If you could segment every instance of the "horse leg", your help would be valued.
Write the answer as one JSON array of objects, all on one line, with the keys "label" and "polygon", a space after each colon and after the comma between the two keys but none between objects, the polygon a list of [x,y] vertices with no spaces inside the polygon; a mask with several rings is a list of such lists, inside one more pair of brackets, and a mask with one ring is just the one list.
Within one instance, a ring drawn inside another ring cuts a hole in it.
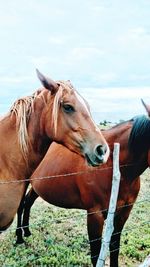
[{"label": "horse leg", "polygon": [[114,230],[111,238],[110,245],[110,267],[117,267],[119,266],[118,259],[119,254],[120,242],[121,233],[125,223],[129,216],[130,212],[132,208],[132,206],[128,207],[126,207],[122,209],[122,210],[114,219]]},{"label": "horse leg", "polygon": [[103,227],[104,222],[104,218],[101,212],[95,213],[90,211],[88,215],[87,216],[87,221],[88,233],[90,245],[91,253],[91,259],[93,266],[96,266],[97,261],[99,254],[101,246],[101,239]]},{"label": "horse leg", "polygon": [[31,233],[29,229],[29,222],[30,212],[31,208],[35,201],[38,197],[38,196],[33,189],[34,188],[31,188],[27,195],[26,194],[24,205],[24,209],[23,220],[22,227],[24,231],[24,236],[27,237],[31,235]]},{"label": "horse leg", "polygon": [[19,206],[17,213],[17,223],[16,234],[17,238],[16,240],[16,244],[20,244],[24,243],[24,240],[22,236],[23,236],[22,223],[22,218],[23,210],[24,206],[25,196],[29,183],[26,184],[28,185],[26,185],[24,193]]}]

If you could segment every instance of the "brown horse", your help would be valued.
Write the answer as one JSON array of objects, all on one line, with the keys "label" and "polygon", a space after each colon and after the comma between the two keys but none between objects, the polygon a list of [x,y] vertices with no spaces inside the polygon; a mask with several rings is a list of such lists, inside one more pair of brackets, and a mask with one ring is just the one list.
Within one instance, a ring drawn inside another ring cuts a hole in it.
[{"label": "brown horse", "polygon": [[[148,166],[147,158],[150,145],[150,120],[145,116],[140,116],[125,122],[103,132],[103,134],[107,141],[111,149],[111,153],[106,165],[95,169],[93,169],[86,164],[84,159],[78,155],[70,151],[63,146],[53,143],[42,161],[32,176],[30,180],[32,187],[27,196],[25,202],[23,224],[25,236],[29,236],[30,232],[28,227],[29,223],[29,217],[30,209],[38,195],[51,204],[66,208],[75,208],[87,210],[87,221],[89,240],[94,242],[90,242],[92,263],[95,267],[101,246],[100,241],[105,218],[106,219],[109,202],[112,183],[112,154],[114,141],[120,143],[120,160],[121,180],[116,212],[114,222],[114,231],[111,239],[110,250],[110,267],[118,267],[118,260],[121,232],[137,197],[140,187],[140,176]],[[54,175],[59,176],[58,177],[47,179]],[[70,173],[72,173],[72,175],[65,176]]]},{"label": "brown horse", "polygon": [[0,156],[0,229],[1,231],[7,228],[11,223],[16,213],[23,195],[25,191],[26,183],[20,181],[29,178],[44,156],[49,146],[53,140],[66,146],[70,149],[84,156],[92,166],[96,166],[106,161],[109,154],[108,146],[99,129],[92,120],[88,105],[84,99],[78,94],[69,81],[65,82],[63,81],[55,82],[45,76],[38,71],[37,72],[38,76],[44,87],[34,93],[32,96],[23,98],[16,101],[13,105],[10,111],[4,118],[0,120],[0,139],[1,143]]}]

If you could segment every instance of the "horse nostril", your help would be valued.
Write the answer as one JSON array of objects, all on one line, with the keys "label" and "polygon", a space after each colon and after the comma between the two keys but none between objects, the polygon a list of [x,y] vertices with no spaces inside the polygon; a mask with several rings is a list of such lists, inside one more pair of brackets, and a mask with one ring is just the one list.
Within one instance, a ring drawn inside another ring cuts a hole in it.
[{"label": "horse nostril", "polygon": [[96,147],[96,151],[99,156],[103,156],[106,152],[107,150],[107,146],[105,145],[99,145]]}]

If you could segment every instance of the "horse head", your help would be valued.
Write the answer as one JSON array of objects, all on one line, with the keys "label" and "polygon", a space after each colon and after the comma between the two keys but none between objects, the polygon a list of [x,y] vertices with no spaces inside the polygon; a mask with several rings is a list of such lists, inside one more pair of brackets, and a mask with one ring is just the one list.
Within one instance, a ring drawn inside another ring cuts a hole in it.
[{"label": "horse head", "polygon": [[45,89],[46,89],[50,92],[47,103],[44,113],[42,125],[43,124],[46,135],[56,142],[63,144],[71,150],[85,157],[89,165],[96,166],[107,161],[109,154],[109,150],[108,145],[101,132],[98,126],[94,122],[91,116],[90,109],[88,103],[84,99],[77,91],[69,81],[58,81],[56,82],[46,77],[41,73],[37,69],[37,75]]}]

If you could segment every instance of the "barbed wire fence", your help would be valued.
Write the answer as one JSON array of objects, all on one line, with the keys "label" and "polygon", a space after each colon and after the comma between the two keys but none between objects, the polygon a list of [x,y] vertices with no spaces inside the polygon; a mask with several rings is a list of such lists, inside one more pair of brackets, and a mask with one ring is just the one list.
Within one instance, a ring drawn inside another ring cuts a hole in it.
[{"label": "barbed wire fence", "polygon": [[[36,228],[37,229],[42,225],[43,228],[45,225],[49,225],[49,223],[51,223],[53,224],[58,222],[59,220],[59,225],[58,223],[57,228],[58,230],[62,228],[61,224],[66,221],[72,219],[76,220],[76,217],[83,219],[87,216],[85,213],[83,213],[79,215],[73,214],[73,216],[70,216],[66,217],[60,216],[56,218],[48,218],[46,221],[45,219],[41,221],[34,223],[30,223],[30,225],[25,225],[24,227],[21,227],[22,229],[27,227],[30,226],[31,230],[32,229]],[[133,224],[135,225],[132,224],[132,227],[128,227],[121,232],[117,232],[111,236],[121,234],[124,236],[127,234],[132,232],[132,234],[136,231],[137,223]],[[150,226],[150,221],[142,221],[138,227],[138,229],[139,229],[146,225]],[[146,199],[148,198],[141,200],[131,204],[130,205],[136,204],[136,205],[147,202],[150,202],[150,199]],[[1,233],[7,232],[10,233],[10,232],[15,233],[16,229],[20,229],[20,227],[16,228],[13,227],[12,229],[9,229],[5,231],[1,231]],[[103,239],[103,237],[101,237],[88,241],[87,239],[87,241],[89,244],[93,242],[100,241],[100,243]],[[110,251],[111,252],[113,252],[119,250],[124,246],[124,244],[120,244],[120,246],[118,249]],[[98,255],[94,255],[92,258],[98,257]],[[149,265],[145,266],[145,265],[139,267],[149,267]],[[118,207],[121,208],[123,208],[123,206]],[[36,258],[39,259],[43,257],[41,257]],[[102,211],[97,211],[97,213],[100,212]],[[107,211],[106,209],[103,211]],[[93,214],[92,212],[91,214]],[[125,206],[126,208],[126,205]]]},{"label": "barbed wire fence", "polygon": [[[84,174],[88,172],[97,171],[104,171],[110,169],[112,169],[111,165],[110,167],[106,167],[98,169],[99,168],[94,168],[94,170],[91,169],[91,170],[75,172],[64,174],[55,175],[39,177],[36,177],[30,180],[38,180],[55,178],[64,177],[68,177],[74,175],[80,175]],[[148,197],[146,197],[139,201],[138,201],[125,205],[123,205],[116,208],[119,209],[120,209],[128,207],[136,204],[137,205],[141,203],[148,202],[150,202],[150,198]],[[27,179],[23,179],[17,180],[13,178],[10,179],[12,180],[6,181],[0,181],[0,186],[4,184],[12,184],[25,182],[29,181]],[[118,232],[114,234],[112,234],[112,236],[120,233],[123,235],[131,231],[134,231],[133,227],[134,226],[126,228],[123,232]],[[86,214],[87,217],[87,215],[89,216],[95,213],[99,213],[108,212],[108,209],[102,209],[104,210],[100,210],[92,212]],[[105,238],[101,237],[89,241],[89,244],[93,242],[100,241],[104,242],[103,241],[104,239]],[[143,265],[138,266],[141,267],[148,267],[150,266],[145,264],[149,263],[149,255],[148,258],[144,261]],[[28,227],[29,225],[25,225],[27,226],[9,229],[6,231],[13,232],[17,229],[24,228]],[[30,224],[31,229],[32,228],[42,225],[41,224],[39,221],[38,223]],[[150,225],[150,221],[149,220],[141,223],[141,227],[144,225]],[[66,218],[66,216],[63,218],[61,215],[61,222],[65,221],[68,219],[70,219],[70,217]],[[126,165],[121,165],[120,168],[134,165],[136,164],[124,164]],[[52,224],[53,222],[57,222],[59,218],[55,219],[51,219]],[[121,246],[117,249],[109,251],[111,252],[115,252],[113,251],[119,250],[122,245],[119,245]],[[76,215],[79,216],[83,217],[86,215],[84,214],[80,215]],[[96,255],[92,257],[98,257],[98,255]],[[4,232],[5,231],[0,231],[0,233]],[[43,220],[42,223],[43,225]]]},{"label": "barbed wire fence", "polygon": [[[104,171],[110,169],[112,170],[113,168],[111,165],[110,167],[106,167],[96,168],[97,167],[91,168],[89,171],[89,169],[85,171],[84,169],[84,171],[80,171],[69,173],[60,174],[47,176],[38,177],[30,178],[30,180],[26,179],[20,179],[12,178],[7,181],[0,181],[0,185],[11,184],[15,184],[25,182],[39,180],[44,180],[49,179],[63,177],[61,176],[65,177],[77,175],[83,175],[81,174],[91,173],[96,171],[99,172]],[[123,164],[119,166],[121,167],[120,168],[128,167],[130,166],[134,166],[137,164]]]},{"label": "barbed wire fence", "polygon": [[[66,217],[60,216],[56,218],[48,218],[38,222],[30,224],[31,229],[37,228],[35,229],[38,229],[42,224],[42,228],[43,230],[44,226],[48,225],[51,223],[57,223],[59,220],[59,224],[57,224],[57,228],[58,230],[62,228],[62,223],[68,221],[66,220],[70,221],[70,219],[74,219],[76,223],[76,217],[83,219],[86,217],[86,214],[84,213],[81,214],[77,214],[79,215],[74,214],[71,216]],[[126,236],[126,234],[130,233],[134,234],[135,231],[136,233],[137,223],[133,224],[135,225],[132,224],[132,227],[128,227],[121,232],[117,232],[111,236],[122,233],[122,236]],[[150,226],[150,221],[142,221],[138,227],[138,229],[139,229],[146,225]],[[99,241],[100,243],[103,239],[103,237],[101,237],[88,241],[87,239],[87,243],[90,244],[90,243]],[[150,202],[150,199],[144,199],[135,203],[138,205],[146,202]],[[8,233],[13,232],[11,233],[15,233],[16,228],[13,227],[12,229],[8,229],[6,232]],[[109,252],[114,252],[123,248],[124,244],[120,244],[120,247],[117,249],[112,250]],[[43,258],[42,256],[35,258],[35,260],[39,260]],[[149,265],[142,265],[138,267],[149,267]],[[98,257],[100,255],[94,255],[92,258]],[[25,226],[21,228],[25,228],[29,226],[30,225],[27,225]],[[122,208],[122,206],[119,207]],[[19,229],[18,227],[17,229]],[[2,232],[4,232],[3,230]],[[106,209],[105,210],[106,212]]]}]

